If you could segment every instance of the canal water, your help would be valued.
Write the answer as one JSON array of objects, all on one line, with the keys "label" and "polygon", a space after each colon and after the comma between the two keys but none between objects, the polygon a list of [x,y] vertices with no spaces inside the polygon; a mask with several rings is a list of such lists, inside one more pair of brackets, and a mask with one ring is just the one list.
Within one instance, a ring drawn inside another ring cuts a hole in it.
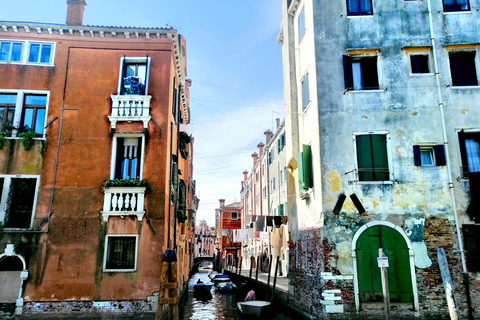
[{"label": "canal water", "polygon": [[225,293],[217,292],[213,287],[209,294],[199,296],[194,293],[194,286],[200,278],[203,283],[211,282],[207,272],[200,272],[193,275],[189,281],[189,287],[187,300],[184,305],[180,310],[180,319],[185,320],[241,320],[241,314],[237,305],[237,297],[235,293]]}]

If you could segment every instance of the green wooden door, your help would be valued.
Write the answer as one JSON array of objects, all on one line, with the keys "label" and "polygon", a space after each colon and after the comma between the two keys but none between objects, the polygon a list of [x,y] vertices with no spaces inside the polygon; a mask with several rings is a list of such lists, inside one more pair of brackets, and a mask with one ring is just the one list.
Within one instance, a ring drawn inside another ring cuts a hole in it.
[{"label": "green wooden door", "polygon": [[389,261],[388,274],[390,301],[395,302],[413,302],[413,294],[412,283],[410,273],[410,265],[408,252],[408,248],[404,239],[397,231],[389,227],[383,226],[374,226],[363,232],[357,241],[356,250],[360,300],[363,302],[383,302],[382,286],[381,282],[380,269],[377,262],[378,253],[378,249],[382,248]]}]

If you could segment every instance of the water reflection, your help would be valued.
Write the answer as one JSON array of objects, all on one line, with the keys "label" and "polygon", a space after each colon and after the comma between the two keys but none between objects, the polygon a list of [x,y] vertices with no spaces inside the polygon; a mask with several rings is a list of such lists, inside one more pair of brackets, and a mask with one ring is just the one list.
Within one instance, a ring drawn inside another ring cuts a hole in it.
[{"label": "water reflection", "polygon": [[237,299],[234,294],[222,293],[216,292],[213,287],[212,290],[204,293],[194,293],[194,286],[200,278],[200,280],[205,283],[212,281],[208,278],[208,273],[201,272],[193,275],[189,282],[189,289],[187,301],[180,311],[180,319],[185,320],[216,320],[220,319],[231,320],[241,320],[241,315],[237,305]]}]

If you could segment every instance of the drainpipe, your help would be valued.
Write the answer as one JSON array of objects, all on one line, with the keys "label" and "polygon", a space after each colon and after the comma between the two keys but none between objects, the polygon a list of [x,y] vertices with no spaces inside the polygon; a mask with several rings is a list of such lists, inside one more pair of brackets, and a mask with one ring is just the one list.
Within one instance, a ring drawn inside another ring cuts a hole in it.
[{"label": "drainpipe", "polygon": [[461,258],[462,270],[466,292],[469,316],[469,319],[473,319],[473,312],[470,301],[469,281],[463,244],[459,222],[453,183],[451,168],[451,164],[449,158],[448,142],[444,111],[444,104],[439,72],[438,67],[438,63],[436,51],[436,46],[431,5],[431,0],[427,0],[430,31],[434,65],[434,69],[437,88],[438,102],[441,119],[446,160],[446,164],[448,175],[448,182],[453,210],[457,236]]}]

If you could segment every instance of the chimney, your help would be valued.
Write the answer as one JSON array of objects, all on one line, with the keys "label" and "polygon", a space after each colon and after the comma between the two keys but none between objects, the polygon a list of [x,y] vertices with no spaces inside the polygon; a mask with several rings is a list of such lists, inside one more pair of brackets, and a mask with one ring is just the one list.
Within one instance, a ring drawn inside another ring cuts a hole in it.
[{"label": "chimney", "polygon": [[246,181],[248,177],[248,171],[245,170],[243,173],[244,177],[244,181]]},{"label": "chimney", "polygon": [[268,130],[264,132],[264,134],[266,137],[266,144],[268,144],[271,139],[273,135],[273,132],[270,130]]},{"label": "chimney", "polygon": [[67,16],[66,25],[82,25],[83,23],[83,19],[84,7],[88,4],[86,4],[85,0],[67,0]]},{"label": "chimney", "polygon": [[264,145],[261,141],[257,146],[258,148],[259,156],[260,158],[263,154],[263,149],[265,145],[265,143]]},{"label": "chimney", "polygon": [[276,118],[276,128],[278,129],[280,125],[280,118]]},{"label": "chimney", "polygon": [[225,205],[225,199],[219,199],[220,208],[223,208]]},{"label": "chimney", "polygon": [[253,167],[255,167],[258,161],[258,155],[255,151],[252,155],[253,161]]}]

